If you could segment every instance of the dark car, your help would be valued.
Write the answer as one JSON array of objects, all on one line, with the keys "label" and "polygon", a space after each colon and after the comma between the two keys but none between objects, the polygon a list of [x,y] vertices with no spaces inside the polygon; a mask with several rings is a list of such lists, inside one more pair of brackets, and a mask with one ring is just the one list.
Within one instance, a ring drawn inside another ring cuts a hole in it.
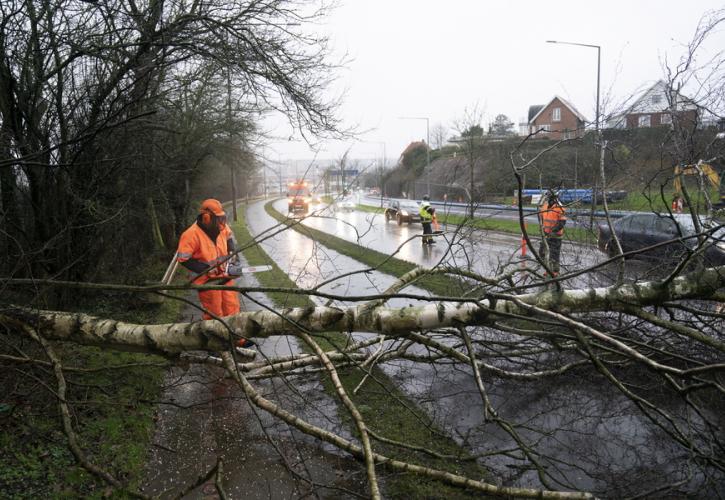
[{"label": "dark car", "polygon": [[[686,255],[688,251],[697,247],[698,241],[694,223],[690,214],[667,214],[644,213],[629,215],[613,222],[613,228],[625,253],[639,250],[665,242],[669,243],[636,255],[639,257],[651,259],[676,260]],[[707,233],[706,249],[703,254],[707,266],[725,265],[725,226],[716,220],[700,218],[702,231]],[[616,253],[616,245],[611,236],[610,229],[606,223],[599,223],[598,242],[599,249],[613,257]]]},{"label": "dark car", "polygon": [[403,201],[393,200],[388,203],[384,213],[386,222],[392,220],[396,220],[399,225],[402,225],[405,221],[409,224],[415,222],[419,222],[421,221],[418,204],[411,201]]}]

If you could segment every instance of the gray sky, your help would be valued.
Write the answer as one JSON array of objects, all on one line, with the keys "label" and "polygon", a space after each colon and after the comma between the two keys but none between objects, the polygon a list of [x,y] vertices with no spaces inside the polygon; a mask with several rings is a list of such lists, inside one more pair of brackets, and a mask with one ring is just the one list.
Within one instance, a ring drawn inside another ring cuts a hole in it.
[{"label": "gray sky", "polygon": [[[388,164],[393,163],[409,142],[426,138],[425,120],[402,120],[397,117],[429,117],[431,130],[438,122],[452,130],[454,122],[475,106],[484,113],[483,127],[499,113],[506,114],[516,124],[525,117],[530,104],[545,104],[556,94],[572,103],[589,121],[594,119],[596,98],[596,49],[547,44],[550,39],[602,46],[601,77],[603,111],[608,111],[638,90],[643,90],[663,76],[663,60],[678,61],[704,12],[725,7],[722,0],[659,1],[611,0],[606,2],[550,0],[546,2],[523,0],[514,2],[406,0],[343,0],[322,29],[330,33],[337,56],[346,52],[351,60],[341,71],[333,93],[346,92],[339,114],[347,126],[355,126],[362,132],[357,141],[324,142],[317,158],[339,158],[349,147],[353,158],[382,158],[384,141]],[[306,159],[315,156],[306,143],[299,140],[270,141],[264,154],[271,159]],[[293,134],[282,118],[270,115],[263,124],[276,137],[288,137]],[[722,29],[710,38],[706,49],[710,54],[725,47],[725,33]]]}]

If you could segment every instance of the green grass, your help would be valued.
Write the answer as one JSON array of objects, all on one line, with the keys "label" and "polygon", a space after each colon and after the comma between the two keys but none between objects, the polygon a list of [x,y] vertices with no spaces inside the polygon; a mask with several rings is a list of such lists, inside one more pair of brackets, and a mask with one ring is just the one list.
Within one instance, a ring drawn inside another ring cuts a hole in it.
[{"label": "green grass", "polygon": [[[356,395],[352,392],[365,374],[359,369],[346,369],[339,372],[343,384],[349,395],[363,415],[368,425],[376,432],[390,439],[409,442],[441,454],[454,455],[457,459],[439,459],[420,453],[373,441],[375,449],[397,459],[406,460],[455,473],[462,473],[478,478],[485,477],[487,471],[470,458],[467,452],[437,429],[421,411],[415,409],[415,404],[404,395],[387,376],[377,369],[373,369],[374,380],[370,378]],[[447,486],[436,481],[423,479],[417,476],[396,473],[386,480],[386,496],[390,498],[467,498],[477,496],[465,491]],[[261,285],[271,287],[297,288],[295,283],[280,269],[259,245],[246,248],[242,252],[250,265],[272,265],[272,271],[255,274]],[[314,304],[307,296],[294,294],[270,293],[269,297],[277,307],[302,307]],[[335,332],[320,335],[317,340],[324,349],[341,348],[347,344],[349,338],[344,334]],[[248,245],[252,239],[243,216],[232,226],[242,247]],[[327,392],[335,397],[335,391],[329,378],[323,376],[323,383]],[[340,415],[349,421],[349,413],[341,408]],[[269,202],[265,208],[284,220],[285,218],[274,212]]]},{"label": "green grass", "polygon": [[[629,192],[625,199],[617,202],[609,203],[607,207],[611,210],[623,210],[653,212],[651,211],[664,212],[670,207],[674,193],[673,189],[668,189],[664,191],[664,201],[661,192],[656,188]],[[694,187],[689,187],[688,192],[692,203],[697,207],[698,211],[702,212],[706,210],[705,197]],[[708,194],[712,203],[717,203],[719,199],[719,193],[714,189],[709,189]]]},{"label": "green grass", "polygon": [[[520,226],[518,220],[486,218],[476,218],[472,219],[469,217],[451,213],[442,215],[437,219],[441,225],[446,224],[461,225],[461,224],[483,230],[490,231],[494,231],[511,234],[521,235]],[[565,239],[579,243],[592,244],[596,243],[596,237],[595,232],[577,227],[567,227],[565,230]],[[540,225],[536,222],[531,222],[532,218],[527,216],[527,230],[531,237],[539,237]],[[372,213],[382,213],[385,211],[379,207],[373,207],[366,205],[356,205],[359,210]]]},{"label": "green grass", "polygon": [[[67,398],[72,407],[74,428],[78,435],[80,446],[90,460],[109,472],[133,489],[139,487],[155,426],[154,413],[167,363],[157,356],[114,351],[65,343],[53,345],[66,367],[77,367],[93,372],[65,372],[68,389]],[[69,450],[58,415],[58,404],[49,389],[55,389],[55,381],[50,368],[21,365],[18,372],[4,371],[0,381],[0,464],[0,488],[3,498],[103,498],[111,492],[105,483],[92,476],[78,465]],[[128,295],[100,293],[93,297],[79,295],[75,309],[101,316],[139,323],[161,323],[177,320],[181,303],[168,300],[161,304],[148,304]],[[14,346],[34,358],[45,359],[40,347],[11,335],[2,339],[7,347]],[[146,275],[154,276],[163,274],[166,263],[159,261],[144,268]],[[47,385],[47,389],[37,381],[42,379]]]},{"label": "green grass", "polygon": [[[398,277],[418,267],[416,264],[361,246],[349,241],[301,224],[295,219],[291,219],[277,212],[272,206],[273,202],[269,202],[264,206],[267,213],[278,221],[325,246],[379,271],[393,276]],[[471,287],[457,279],[448,276],[434,274],[436,275],[424,275],[413,282],[418,287],[440,296],[449,296],[458,291],[463,293]]]}]

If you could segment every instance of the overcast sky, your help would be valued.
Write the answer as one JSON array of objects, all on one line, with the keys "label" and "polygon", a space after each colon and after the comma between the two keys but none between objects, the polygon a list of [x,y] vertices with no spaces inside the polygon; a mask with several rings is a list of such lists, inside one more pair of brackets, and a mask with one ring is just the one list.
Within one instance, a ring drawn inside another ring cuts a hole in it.
[{"label": "overcast sky", "polygon": [[[340,72],[333,94],[345,88],[345,100],[338,114],[345,124],[366,132],[355,141],[325,142],[317,158],[339,158],[349,147],[353,158],[382,158],[384,142],[388,164],[393,163],[408,143],[426,138],[425,120],[402,120],[397,117],[429,117],[431,130],[438,122],[452,130],[455,122],[461,120],[466,109],[477,108],[484,113],[483,127],[501,112],[517,124],[526,117],[529,104],[546,104],[556,94],[568,100],[589,120],[594,120],[596,97],[596,49],[548,44],[546,39],[601,45],[601,72],[602,102],[620,103],[630,94],[648,87],[663,76],[663,60],[677,60],[684,52],[684,45],[689,42],[704,12],[725,7],[725,2],[708,0],[670,1],[536,1],[496,2],[469,0],[343,0],[322,29],[329,31],[337,55],[347,52],[350,62]],[[264,154],[271,159],[308,159],[315,155],[302,140],[269,141]],[[271,116],[263,124],[276,137],[290,137],[291,131],[282,119]],[[709,40],[709,50],[725,48],[725,33],[722,29]]]}]

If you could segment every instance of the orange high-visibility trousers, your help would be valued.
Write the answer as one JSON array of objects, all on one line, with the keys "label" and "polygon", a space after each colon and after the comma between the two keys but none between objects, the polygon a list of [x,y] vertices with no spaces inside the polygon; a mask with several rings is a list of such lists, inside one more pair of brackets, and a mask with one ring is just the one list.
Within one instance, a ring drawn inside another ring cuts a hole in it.
[{"label": "orange high-visibility trousers", "polygon": [[[229,316],[240,312],[240,306],[239,295],[236,290],[206,290],[204,291],[199,291],[198,294],[201,305],[205,310],[203,314],[203,319],[213,319],[212,314],[219,317]],[[230,280],[224,285],[233,285],[235,280]]]}]

